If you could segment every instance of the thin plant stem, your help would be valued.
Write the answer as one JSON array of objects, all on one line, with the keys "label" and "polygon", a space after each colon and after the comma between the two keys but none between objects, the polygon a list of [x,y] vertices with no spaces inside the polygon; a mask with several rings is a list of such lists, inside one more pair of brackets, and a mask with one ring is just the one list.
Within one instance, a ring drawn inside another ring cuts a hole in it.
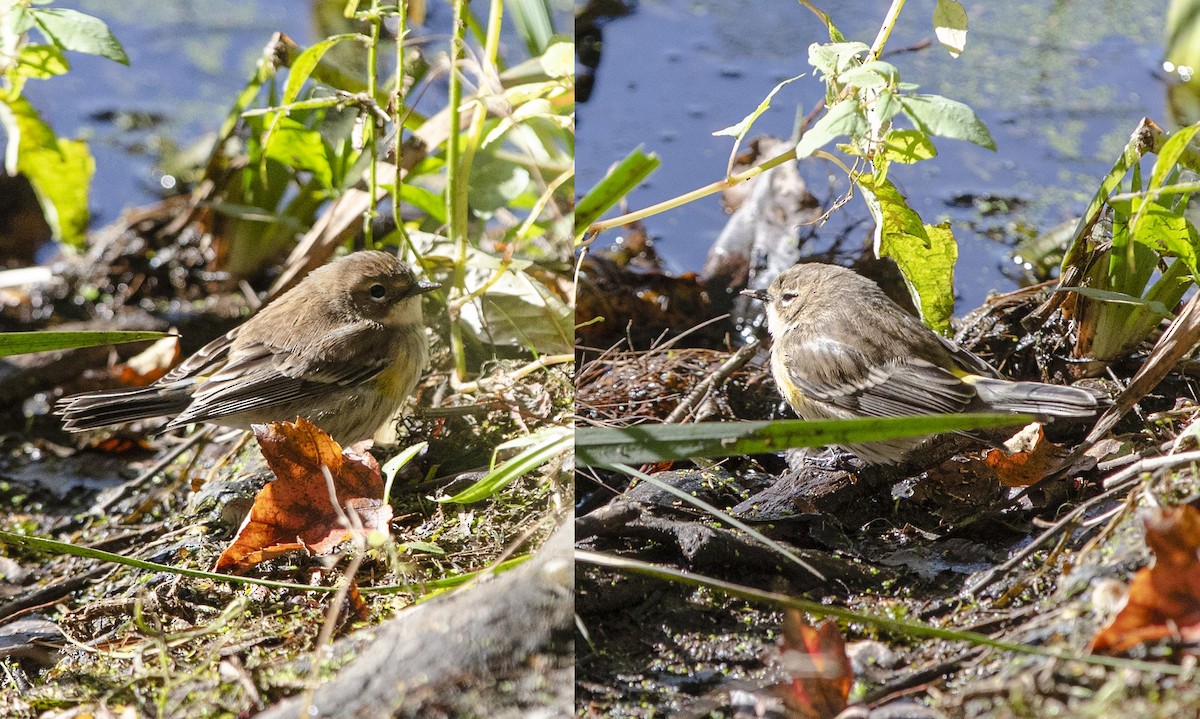
[{"label": "thin plant stem", "polygon": [[[448,237],[452,245],[457,246],[458,256],[453,269],[449,293],[452,298],[464,294],[466,263],[469,249],[467,240],[465,188],[461,193],[458,186],[466,184],[460,159],[462,83],[459,65],[464,52],[466,24],[467,0],[454,0],[453,34],[450,42],[449,109],[449,133],[446,149],[447,176],[446,181],[446,204],[448,223]],[[450,310],[450,346],[456,374],[461,379],[466,375],[466,360],[462,329],[457,312]]]},{"label": "thin plant stem", "polygon": [[[372,199],[363,214],[363,232],[365,245],[369,250],[374,248],[373,227],[373,220],[377,213],[376,208],[378,185],[377,168],[379,159],[375,132],[376,120],[372,113],[364,112],[365,122],[363,129],[363,147],[370,154],[371,160],[368,167],[368,192]],[[367,69],[367,95],[372,98],[377,97],[378,85],[378,48],[380,37],[380,30],[383,20],[378,0],[373,0],[367,18],[370,28],[370,40],[368,44]]]},{"label": "thin plant stem", "polygon": [[872,46],[870,54],[873,59],[879,58],[894,27],[899,15],[905,4],[906,0],[892,0],[891,5]]}]

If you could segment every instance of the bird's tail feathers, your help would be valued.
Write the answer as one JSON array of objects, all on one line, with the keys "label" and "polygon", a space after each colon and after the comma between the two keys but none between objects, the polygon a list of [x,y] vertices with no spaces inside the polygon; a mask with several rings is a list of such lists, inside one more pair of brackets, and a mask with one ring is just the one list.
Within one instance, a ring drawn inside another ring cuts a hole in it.
[{"label": "bird's tail feathers", "polygon": [[992,409],[1057,417],[1084,418],[1094,416],[1100,408],[1107,405],[1108,401],[1103,393],[1088,388],[1054,385],[1035,382],[1019,382],[980,377],[973,382],[982,403]]},{"label": "bird's tail feathers", "polygon": [[172,392],[162,387],[148,387],[88,393],[64,398],[57,403],[55,411],[63,417],[65,430],[81,431],[139,420],[177,414],[187,408],[191,400],[187,393]]}]

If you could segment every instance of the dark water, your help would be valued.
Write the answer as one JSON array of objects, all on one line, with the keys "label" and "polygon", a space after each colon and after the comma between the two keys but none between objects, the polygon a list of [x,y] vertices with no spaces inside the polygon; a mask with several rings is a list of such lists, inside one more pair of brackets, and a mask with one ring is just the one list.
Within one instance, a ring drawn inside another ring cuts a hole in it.
[{"label": "dark water", "polygon": [[[969,104],[985,121],[999,145],[996,153],[959,141],[936,140],[940,157],[913,167],[893,166],[890,176],[927,223],[950,219],[961,248],[956,278],[960,311],[977,306],[991,289],[1011,289],[1011,237],[1052,227],[1079,214],[1143,115],[1169,125],[1164,108],[1165,86],[1161,78],[1163,0],[1102,2],[1044,0],[1032,3],[964,3],[971,21],[966,52],[955,61],[935,43],[926,50],[889,56],[907,81],[921,84],[920,92],[939,93]],[[578,110],[577,186],[582,193],[600,179],[608,166],[639,144],[663,157],[663,165],[630,199],[631,210],[664,200],[723,177],[732,139],[710,134],[742,119],[779,81],[801,73],[811,73],[780,91],[754,132],[790,136],[798,104],[809,112],[824,94],[807,61],[808,45],[827,40],[823,26],[807,11],[792,1],[642,0],[630,16],[612,19],[604,26],[603,53],[591,97]],[[726,219],[715,196],[651,218],[645,223],[674,270],[696,270]],[[858,1],[819,4],[848,38],[871,44],[889,3]],[[908,2],[886,48],[894,51],[934,37],[931,24],[933,0]],[[1017,197],[1026,203],[1012,211],[989,215],[952,201],[963,194]],[[847,210],[865,214],[858,199]],[[617,236],[612,231],[600,239],[604,244]]]}]

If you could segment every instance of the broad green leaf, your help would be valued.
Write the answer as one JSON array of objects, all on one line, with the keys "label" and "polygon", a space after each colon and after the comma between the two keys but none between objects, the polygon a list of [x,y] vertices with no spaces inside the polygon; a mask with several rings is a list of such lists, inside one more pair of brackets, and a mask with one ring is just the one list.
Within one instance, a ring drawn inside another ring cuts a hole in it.
[{"label": "broad green leaf", "polygon": [[906,114],[920,130],[932,135],[968,141],[991,150],[996,150],[995,142],[987,128],[970,107],[962,103],[938,95],[908,94],[899,98]]},{"label": "broad green leaf", "polygon": [[76,247],[83,246],[89,219],[87,200],[90,180],[94,171],[94,161],[85,142],[59,139],[24,97],[0,105],[0,123],[8,136],[5,167],[9,174],[22,173],[26,175],[38,197],[56,239]]},{"label": "broad green leaf", "polygon": [[53,45],[28,45],[22,48],[17,58],[20,73],[30,78],[43,79],[64,74],[70,70],[70,64],[63,52],[57,47]]},{"label": "broad green leaf", "polygon": [[646,154],[639,145],[618,163],[577,203],[575,210],[575,236],[577,242],[581,240],[592,223],[596,221],[608,210],[634,189],[661,164],[661,159],[654,153]]},{"label": "broad green leaf", "polygon": [[804,134],[796,148],[797,159],[803,159],[835,138],[843,135],[855,138],[865,133],[868,127],[866,118],[860,109],[857,99],[852,96],[835,104]]},{"label": "broad green leaf", "polygon": [[332,169],[329,164],[328,149],[320,133],[289,117],[281,117],[269,135],[265,149],[265,156],[293,169],[310,171],[323,188],[332,188]]},{"label": "broad green leaf", "polygon": [[98,18],[73,10],[29,8],[28,11],[39,29],[47,38],[62,49],[100,56],[128,66],[129,60],[121,44],[111,32],[106,24]]},{"label": "broad green leaf", "polygon": [[825,76],[837,76],[851,67],[859,57],[864,55],[870,51],[870,46],[860,42],[840,42],[824,44],[814,43],[808,49],[808,62]]},{"label": "broad green leaf", "polygon": [[1175,169],[1179,159],[1193,138],[1200,129],[1200,122],[1177,131],[1166,140],[1158,153],[1149,184],[1149,189],[1161,188],[1171,173]]},{"label": "broad green leaf", "polygon": [[397,547],[402,550],[421,552],[429,554],[440,555],[445,555],[445,551],[437,545],[432,543],[421,541],[410,541],[397,544]]},{"label": "broad green leaf", "polygon": [[575,462],[580,466],[634,465],[683,459],[710,458],[779,452],[789,448],[841,445],[969,430],[1026,425],[1035,418],[1027,415],[976,414],[922,415],[921,416],[811,421],[799,420],[678,424],[644,424],[619,428],[580,428],[575,431]]},{"label": "broad green leaf", "polygon": [[900,75],[898,69],[890,63],[877,60],[866,63],[859,67],[851,68],[837,78],[839,82],[846,85],[862,88],[879,88],[890,87],[899,81]]},{"label": "broad green leaf", "polygon": [[775,86],[759,104],[756,109],[735,124],[712,133],[715,136],[733,136],[740,142],[757,118],[770,107],[770,101],[778,91],[788,84],[804,76],[800,75],[782,81]]},{"label": "broad green leaf", "polygon": [[903,109],[894,93],[886,89],[878,90],[877,95],[873,103],[869,106],[867,116],[873,137],[878,137],[884,135],[884,130],[888,128],[888,124],[893,117]]},{"label": "broad green leaf", "polygon": [[446,223],[446,212],[445,201],[442,196],[410,182],[406,182],[400,185],[400,199],[424,212],[439,225]]},{"label": "broad green leaf", "polygon": [[1194,277],[1200,277],[1200,269],[1197,265],[1196,234],[1195,229],[1181,213],[1152,200],[1146,200],[1136,218],[1132,231],[1132,239],[1160,253],[1164,252],[1179,258],[1188,268]]},{"label": "broad green leaf", "polygon": [[[559,354],[571,351],[574,340],[574,310],[539,282],[514,266],[509,266],[498,280],[488,286],[485,294],[463,307],[460,316],[464,326],[480,341],[489,345],[519,347],[542,355]],[[495,278],[492,272],[470,272],[467,280],[468,290],[475,291]],[[483,268],[481,264],[472,266],[472,270]]]},{"label": "broad green leaf", "polygon": [[948,331],[954,303],[953,272],[957,254],[957,246],[948,222],[936,226],[923,224],[919,215],[908,206],[904,197],[889,180],[878,182],[867,174],[857,179],[876,224],[874,235],[875,252],[878,257],[891,257],[897,264],[925,324],[939,333]]},{"label": "broad green leaf", "polygon": [[937,156],[937,150],[927,135],[923,131],[906,129],[893,129],[885,136],[884,151],[889,160],[902,163],[910,164]]},{"label": "broad green leaf", "polygon": [[547,75],[552,78],[573,78],[575,74],[575,44],[570,41],[559,41],[550,45],[540,57],[540,62]]},{"label": "broad green leaf", "polygon": [[508,206],[530,187],[531,178],[528,169],[491,151],[484,151],[476,154],[469,176],[469,197],[471,210],[481,217],[490,217],[497,209]]},{"label": "broad green leaf", "polygon": [[958,0],[938,0],[933,17],[935,33],[939,41],[952,56],[956,58],[964,51],[968,27],[967,13]]},{"label": "broad green leaf", "polygon": [[153,340],[169,336],[165,333],[148,331],[34,331],[32,332],[10,332],[0,333],[0,357],[22,354]]}]

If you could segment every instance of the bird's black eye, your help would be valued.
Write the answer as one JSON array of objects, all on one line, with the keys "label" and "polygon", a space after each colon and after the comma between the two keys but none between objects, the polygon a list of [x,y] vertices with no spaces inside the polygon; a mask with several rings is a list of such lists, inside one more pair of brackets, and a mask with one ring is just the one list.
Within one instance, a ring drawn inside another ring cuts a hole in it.
[{"label": "bird's black eye", "polygon": [[794,301],[797,297],[797,293],[787,292],[781,295],[781,301],[785,304],[789,304]]},{"label": "bird's black eye", "polygon": [[386,287],[382,284],[376,283],[370,286],[369,291],[370,296],[375,299],[383,299],[387,293]]}]

